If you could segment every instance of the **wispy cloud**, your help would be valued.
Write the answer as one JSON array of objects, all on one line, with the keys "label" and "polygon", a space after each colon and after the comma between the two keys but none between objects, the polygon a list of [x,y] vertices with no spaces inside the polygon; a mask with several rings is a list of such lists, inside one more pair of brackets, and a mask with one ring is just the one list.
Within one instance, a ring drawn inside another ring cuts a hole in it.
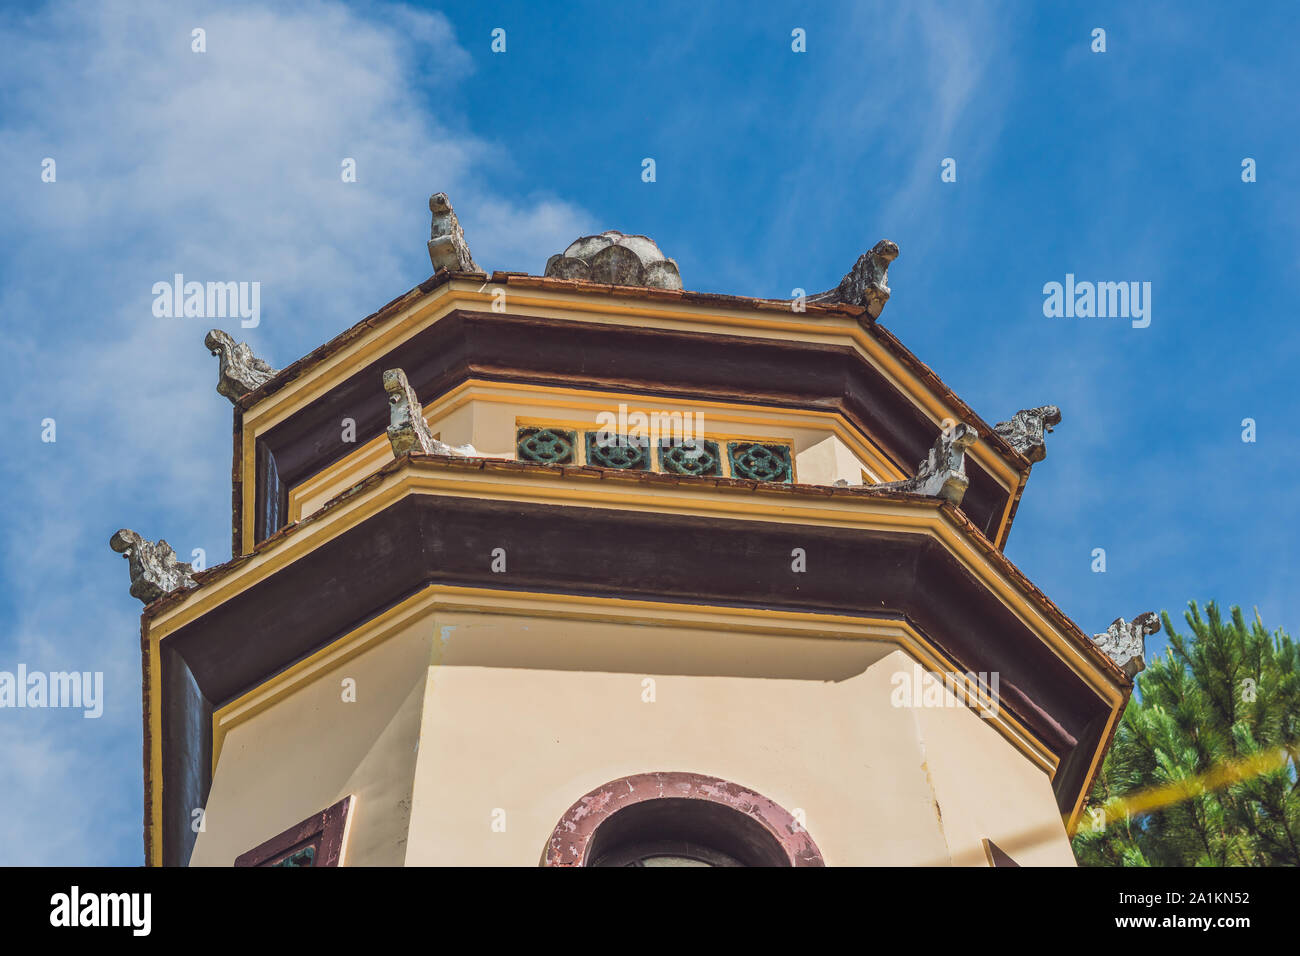
[{"label": "wispy cloud", "polygon": [[[107,709],[98,721],[25,711],[0,712],[0,749],[19,780],[0,791],[0,817],[24,822],[0,839],[0,862],[134,863],[139,861],[139,604],[127,596],[126,564],[106,548],[118,525],[170,540],[185,561],[200,546],[212,565],[228,556],[230,405],[215,393],[216,365],[201,344],[206,328],[222,324],[275,364],[287,364],[427,276],[428,194],[445,189],[457,206],[478,260],[486,267],[533,270],[592,224],[581,208],[556,195],[503,195],[493,180],[511,161],[503,145],[466,132],[455,108],[457,83],[475,67],[443,16],[396,6],[358,12],[335,3],[285,6],[69,2],[0,20],[0,88],[6,104],[0,124],[0,198],[9,217],[2,270],[0,348],[8,358],[7,448],[3,562],[7,632],[0,644],[0,666],[106,671]],[[237,320],[155,319],[151,286],[179,272],[195,279],[261,282],[261,327],[241,330]],[[57,183],[39,181],[44,157],[57,161]],[[41,420],[57,422],[57,443],[40,442]],[[206,53],[191,51],[191,30],[206,30]],[[356,160],[357,183],[341,181],[343,159]]]}]

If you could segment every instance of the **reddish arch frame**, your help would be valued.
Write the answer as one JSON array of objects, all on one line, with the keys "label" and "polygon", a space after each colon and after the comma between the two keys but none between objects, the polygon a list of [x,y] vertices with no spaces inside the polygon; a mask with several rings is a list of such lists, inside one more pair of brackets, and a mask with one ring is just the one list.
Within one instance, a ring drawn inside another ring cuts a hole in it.
[{"label": "reddish arch frame", "polygon": [[745,787],[718,778],[687,772],[651,772],[619,778],[595,788],[576,801],[561,818],[548,840],[542,862],[544,866],[582,867],[588,864],[588,852],[597,829],[617,812],[639,803],[664,798],[704,800],[724,805],[741,813],[758,823],[779,843],[791,866],[802,867],[825,866],[821,853],[809,834],[788,811],[768,798]]}]

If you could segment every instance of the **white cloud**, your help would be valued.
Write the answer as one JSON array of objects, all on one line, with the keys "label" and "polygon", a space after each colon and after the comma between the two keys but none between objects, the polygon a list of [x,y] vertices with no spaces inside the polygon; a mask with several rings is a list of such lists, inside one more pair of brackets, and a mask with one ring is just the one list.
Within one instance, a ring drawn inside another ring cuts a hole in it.
[{"label": "white cloud", "polygon": [[[201,344],[207,328],[222,324],[279,367],[291,362],[429,275],[427,196],[438,189],[450,194],[483,267],[533,271],[592,224],[584,211],[560,197],[502,195],[492,181],[511,161],[499,144],[458,130],[457,87],[474,65],[442,15],[388,6],[360,13],[333,2],[271,10],[249,6],[70,2],[0,21],[0,90],[7,104],[0,125],[0,197],[10,218],[0,276],[0,346],[11,362],[4,422],[13,439],[3,467],[9,500],[0,602],[15,622],[0,645],[0,665],[109,671],[109,710],[100,722],[41,719],[29,712],[0,712],[0,754],[24,772],[23,784],[0,791],[0,818],[23,821],[0,839],[0,862],[137,863],[139,787],[138,603],[127,596],[126,564],[106,547],[113,529],[131,525],[149,538],[166,537],[186,560],[192,547],[205,547],[210,565],[228,556],[230,407],[215,391],[216,364]],[[236,321],[153,318],[150,287],[178,272],[194,279],[262,282],[262,326],[242,331]],[[58,183],[40,183],[40,162],[48,155],[57,161]],[[58,420],[57,444],[39,442],[40,419]],[[346,156],[357,161],[358,183],[342,183],[339,166]],[[205,28],[207,53],[191,53],[190,33]]]}]

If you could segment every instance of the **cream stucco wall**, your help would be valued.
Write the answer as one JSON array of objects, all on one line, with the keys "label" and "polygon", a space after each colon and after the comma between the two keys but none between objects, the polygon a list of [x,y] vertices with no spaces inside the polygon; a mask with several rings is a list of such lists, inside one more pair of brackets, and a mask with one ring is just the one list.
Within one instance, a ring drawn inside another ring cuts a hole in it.
[{"label": "cream stucco wall", "polygon": [[983,841],[988,838],[1021,866],[1076,866],[1061,814],[1055,804],[1049,778],[1008,746],[995,746],[988,738],[997,735],[973,709],[963,706],[950,708],[916,708],[912,711],[916,718],[922,750],[937,805],[942,812],[942,827],[951,862],[959,866],[988,865]]},{"label": "cream stucco wall", "polygon": [[801,483],[831,485],[842,479],[850,485],[863,485],[863,464],[851,452],[840,439],[834,436],[829,436],[796,453],[797,468]]},{"label": "cream stucco wall", "polygon": [[[320,669],[267,707],[235,724],[225,739],[193,864],[220,865],[350,793],[357,799],[345,862],[351,865],[536,865],[558,819],[582,794],[613,779],[650,771],[687,771],[726,779],[757,791],[800,816],[829,865],[986,865],[981,840],[991,838],[1021,864],[1074,864],[1047,777],[984,720],[965,707],[917,708],[893,706],[894,675],[913,668],[911,656],[886,641],[759,634],[639,623],[493,614],[443,608],[418,618],[344,663]],[[345,675],[357,679],[357,703],[342,703],[339,684]]]},{"label": "cream stucco wall", "polygon": [[[204,818],[205,831],[198,834],[190,865],[230,866],[237,856],[351,794],[355,799],[344,863],[348,865],[399,865],[403,861],[426,675],[432,641],[430,629],[416,625],[317,676],[229,731],[222,745]],[[344,701],[344,678],[355,680],[355,701]]]}]

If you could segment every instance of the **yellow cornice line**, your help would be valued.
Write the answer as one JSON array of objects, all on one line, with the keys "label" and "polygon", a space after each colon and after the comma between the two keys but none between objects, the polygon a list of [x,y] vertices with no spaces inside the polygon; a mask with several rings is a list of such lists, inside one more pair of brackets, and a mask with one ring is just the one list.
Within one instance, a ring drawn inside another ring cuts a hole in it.
[{"label": "yellow cornice line", "polygon": [[451,280],[421,297],[416,297],[401,310],[374,329],[375,335],[360,334],[355,340],[270,395],[266,396],[244,411],[241,418],[242,444],[240,519],[243,552],[248,554],[254,547],[256,519],[256,439],[306,404],[325,394],[337,383],[334,372],[342,366],[348,374],[366,366],[370,357],[383,354],[455,309],[454,291],[472,299],[474,283],[463,280]]},{"label": "yellow cornice line", "polygon": [[[321,650],[286,669],[212,713],[214,778],[226,734],[320,675],[345,664],[421,618],[445,609],[471,613],[555,618],[571,620],[644,623],[647,616],[653,616],[657,627],[679,626],[771,636],[797,636],[890,642],[903,648],[923,669],[955,675],[957,666],[904,621],[880,618],[765,610],[585,596],[559,596],[545,593],[430,585]],[[1052,779],[1059,764],[1057,757],[1034,734],[1001,707],[995,717],[987,718],[1001,735]],[[978,694],[977,686],[965,688]]]},{"label": "yellow cornice line", "polygon": [[456,307],[452,294],[458,291],[463,298],[474,300],[486,298],[457,288],[464,280],[453,280],[429,292],[425,297],[413,299],[403,310],[372,329],[370,335],[363,333],[339,351],[330,355],[278,390],[264,397],[244,412],[244,422],[260,435],[303,406],[331,390],[337,383],[335,371],[342,368],[348,375],[366,366],[375,356],[386,353],[392,346],[400,343],[442,318]]},{"label": "yellow cornice line", "polygon": [[[241,481],[239,500],[240,513],[236,516],[241,528],[240,538],[241,552],[245,554],[249,553],[255,548],[256,502],[256,437],[246,423],[241,423],[240,441],[241,447],[241,459],[239,466]],[[232,558],[241,556],[232,554]]]}]

